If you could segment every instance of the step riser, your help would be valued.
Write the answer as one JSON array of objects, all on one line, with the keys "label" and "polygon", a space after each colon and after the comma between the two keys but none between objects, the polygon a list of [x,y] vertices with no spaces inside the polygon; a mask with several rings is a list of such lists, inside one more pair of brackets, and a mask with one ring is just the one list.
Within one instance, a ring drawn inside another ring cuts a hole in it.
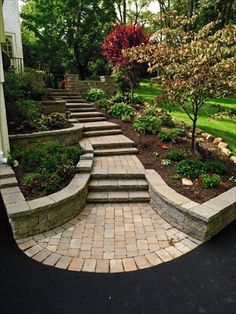
[{"label": "step riser", "polygon": [[67,108],[70,112],[74,113],[87,112],[92,112],[98,110],[94,107],[84,108],[77,107],[79,108]]},{"label": "step riser", "polygon": [[128,203],[145,202],[150,202],[150,199],[148,198],[137,198],[129,199],[123,198],[125,199],[116,198],[118,199],[109,199],[105,200],[99,199],[87,199],[87,202],[90,203],[118,203],[116,202],[121,203]]},{"label": "step riser", "polygon": [[118,129],[114,129],[116,130],[107,130],[107,131],[105,130],[98,133],[88,132],[84,132],[83,135],[85,137],[96,137],[100,136],[113,135],[122,134],[122,131]]},{"label": "step riser", "polygon": [[91,112],[85,113],[87,112],[83,113],[79,113],[75,112],[77,113],[72,113],[71,116],[73,118],[90,118],[99,117],[103,117],[103,115],[96,112]]},{"label": "step riser", "polygon": [[106,143],[102,144],[93,144],[93,148],[97,151],[107,149],[111,149],[128,148],[133,148],[133,144],[131,143]]},{"label": "step riser", "polygon": [[89,191],[96,192],[102,192],[107,191],[105,192],[113,191],[111,192],[115,191],[119,192],[120,191],[148,191],[148,185],[142,186],[116,186],[118,187],[113,186],[109,186],[105,185],[107,186],[89,186]]},{"label": "step riser", "polygon": [[120,174],[122,173],[117,174],[109,173],[105,174],[107,173],[101,174],[103,173],[92,173],[91,176],[92,179],[111,179],[120,180],[125,179],[123,180],[132,179],[143,179],[145,178],[145,174],[139,173],[129,173]]},{"label": "step riser", "polygon": [[79,99],[67,99],[68,104],[69,103],[73,103],[71,104],[76,103],[74,104],[78,103],[81,103],[86,101],[82,98],[77,98]]},{"label": "step riser", "polygon": [[77,118],[77,121],[80,122],[93,122],[104,121],[107,119],[104,117],[96,117],[92,118]]},{"label": "step riser", "polygon": [[95,131],[110,130],[119,129],[119,126],[118,125],[110,126],[86,126],[85,124],[85,129],[84,127],[85,132]]},{"label": "step riser", "polygon": [[102,151],[100,152],[99,150],[95,150],[97,151],[94,151],[94,156],[109,156],[120,155],[124,155],[137,154],[138,152],[131,151],[121,152],[123,151],[119,152],[115,151],[115,152],[110,151],[108,152],[102,152]]}]

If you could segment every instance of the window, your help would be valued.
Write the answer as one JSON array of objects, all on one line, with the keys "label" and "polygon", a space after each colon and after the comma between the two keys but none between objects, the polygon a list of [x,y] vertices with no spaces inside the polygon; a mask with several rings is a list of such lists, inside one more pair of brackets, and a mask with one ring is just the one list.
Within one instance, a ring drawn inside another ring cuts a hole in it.
[{"label": "window", "polygon": [[11,35],[6,35],[6,40],[4,44],[3,45],[3,51],[10,57],[8,58],[13,58],[14,54],[13,53],[13,39]]}]

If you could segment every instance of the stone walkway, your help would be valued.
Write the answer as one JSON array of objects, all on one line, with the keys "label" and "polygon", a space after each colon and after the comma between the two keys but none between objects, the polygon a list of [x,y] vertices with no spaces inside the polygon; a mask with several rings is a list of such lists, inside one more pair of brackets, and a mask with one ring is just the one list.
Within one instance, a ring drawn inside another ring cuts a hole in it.
[{"label": "stone walkway", "polygon": [[104,272],[115,272],[132,271],[157,265],[171,260],[182,255],[197,247],[199,242],[189,237],[185,234],[167,223],[152,209],[148,203],[139,204],[115,204],[87,205],[83,212],[74,219],[63,226],[42,234],[19,241],[19,247],[24,250],[26,255],[44,264],[75,271]]},{"label": "stone walkway", "polygon": [[[69,222],[60,227],[39,235],[17,241],[20,248],[30,257],[44,264],[68,270],[79,271],[111,273],[129,271],[146,268],[169,261],[186,253],[198,246],[200,242],[186,235],[163,220],[152,208],[149,203],[148,185],[145,179],[145,168],[133,152],[137,151],[132,141],[123,135],[107,134],[118,130],[117,125],[109,123],[103,121],[99,122],[101,117],[99,113],[97,121],[84,123],[87,138],[83,139],[83,144],[88,147],[93,147],[95,155],[89,185],[88,204],[82,213]],[[73,104],[74,117],[81,116],[80,111],[86,108],[87,104],[78,103],[78,113],[76,113],[77,105]],[[97,115],[93,113],[93,121]]]}]

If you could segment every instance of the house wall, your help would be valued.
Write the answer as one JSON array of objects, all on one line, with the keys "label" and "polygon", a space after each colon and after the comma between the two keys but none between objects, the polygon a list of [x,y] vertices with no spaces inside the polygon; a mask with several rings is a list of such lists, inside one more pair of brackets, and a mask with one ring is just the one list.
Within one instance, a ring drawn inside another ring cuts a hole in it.
[{"label": "house wall", "polygon": [[22,40],[21,36],[20,25],[20,20],[19,13],[18,0],[5,0],[3,6],[3,15],[5,31],[6,35],[13,35],[13,40],[14,58],[23,58]]}]

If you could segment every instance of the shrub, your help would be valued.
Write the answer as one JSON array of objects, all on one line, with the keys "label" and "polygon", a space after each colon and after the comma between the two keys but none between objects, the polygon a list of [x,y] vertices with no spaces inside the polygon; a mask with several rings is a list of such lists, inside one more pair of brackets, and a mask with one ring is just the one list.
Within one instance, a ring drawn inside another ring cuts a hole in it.
[{"label": "shrub", "polygon": [[185,130],[178,128],[174,128],[172,129],[167,131],[165,130],[161,130],[159,134],[159,139],[160,137],[161,141],[172,141],[174,144],[178,138],[179,137],[184,137],[186,134]]},{"label": "shrub", "polygon": [[28,189],[31,190],[35,189],[41,191],[45,190],[47,193],[52,192],[58,187],[64,179],[71,178],[75,171],[75,165],[78,161],[80,156],[83,152],[83,150],[79,145],[75,146],[71,146],[61,145],[55,141],[45,143],[39,143],[36,147],[32,148],[24,149],[13,149],[9,160],[12,164],[14,160],[17,160],[24,170],[26,172],[30,172],[24,177],[23,182],[24,186]]},{"label": "shrub", "polygon": [[111,97],[111,102],[112,100],[113,104],[123,102],[127,104],[131,104],[132,102],[136,104],[140,104],[144,102],[143,101],[142,97],[141,97],[136,94],[133,95],[133,99],[132,100],[132,95],[129,93],[123,94],[117,93],[117,94]]},{"label": "shrub", "polygon": [[129,85],[125,78],[125,72],[122,68],[118,68],[114,67],[112,75],[114,80],[115,86],[119,93],[123,94],[127,91],[129,90]]},{"label": "shrub", "polygon": [[196,160],[186,159],[186,160],[179,161],[175,167],[175,170],[177,173],[190,178],[191,179],[195,179],[199,177],[205,172],[204,169],[204,163],[203,163],[200,161]]},{"label": "shrub", "polygon": [[161,121],[162,122],[162,126],[171,127],[173,127],[175,125],[172,118],[170,114],[168,114],[166,110],[157,108],[156,106],[150,106],[144,110],[144,114],[158,117]]},{"label": "shrub", "polygon": [[186,159],[186,155],[182,152],[178,151],[170,151],[166,153],[165,158],[175,161],[180,161]]},{"label": "shrub", "polygon": [[167,166],[171,164],[171,160],[169,159],[162,159],[161,162],[162,165]]},{"label": "shrub", "polygon": [[69,126],[70,125],[69,121],[66,117],[65,114],[55,112],[48,115],[42,115],[41,119],[38,120],[36,124],[38,125],[36,126],[44,126],[49,130],[53,130],[62,129]]},{"label": "shrub", "polygon": [[226,172],[226,167],[222,162],[218,161],[208,161],[207,163],[206,161],[204,168],[205,168],[205,172],[209,173],[222,174]]},{"label": "shrub", "polygon": [[110,103],[109,100],[108,100],[104,98],[97,100],[96,102],[101,109],[108,109],[110,107]]},{"label": "shrub", "polygon": [[105,98],[106,96],[105,92],[101,89],[95,88],[91,88],[87,93],[86,100],[94,102],[99,100]]},{"label": "shrub", "polygon": [[130,106],[122,102],[121,103],[117,103],[112,106],[108,111],[108,113],[112,116],[119,118],[124,121],[130,121],[133,115],[133,108]]},{"label": "shrub", "polygon": [[156,134],[160,131],[161,125],[161,120],[157,117],[149,115],[144,115],[146,116],[142,116],[136,119],[133,125],[134,130],[135,130],[138,132],[143,133],[147,132],[152,134]]},{"label": "shrub", "polygon": [[[16,110],[21,117],[22,120],[33,120],[39,118],[41,114],[41,111],[39,105],[34,101],[30,99],[25,100],[19,101],[17,103],[17,110]],[[16,112],[15,115],[17,114]],[[13,116],[12,118],[14,118]]]},{"label": "shrub", "polygon": [[58,187],[62,181],[60,177],[57,173],[48,173],[45,172],[41,173],[32,173],[25,176],[23,180],[23,184],[25,188],[31,191],[34,190],[41,191],[45,191],[46,193],[50,193],[55,191]]},{"label": "shrub", "polygon": [[217,174],[213,174],[211,175],[207,174],[203,174],[202,176],[201,174],[203,188],[205,188],[206,189],[215,187],[219,186],[221,179],[219,175]]}]

